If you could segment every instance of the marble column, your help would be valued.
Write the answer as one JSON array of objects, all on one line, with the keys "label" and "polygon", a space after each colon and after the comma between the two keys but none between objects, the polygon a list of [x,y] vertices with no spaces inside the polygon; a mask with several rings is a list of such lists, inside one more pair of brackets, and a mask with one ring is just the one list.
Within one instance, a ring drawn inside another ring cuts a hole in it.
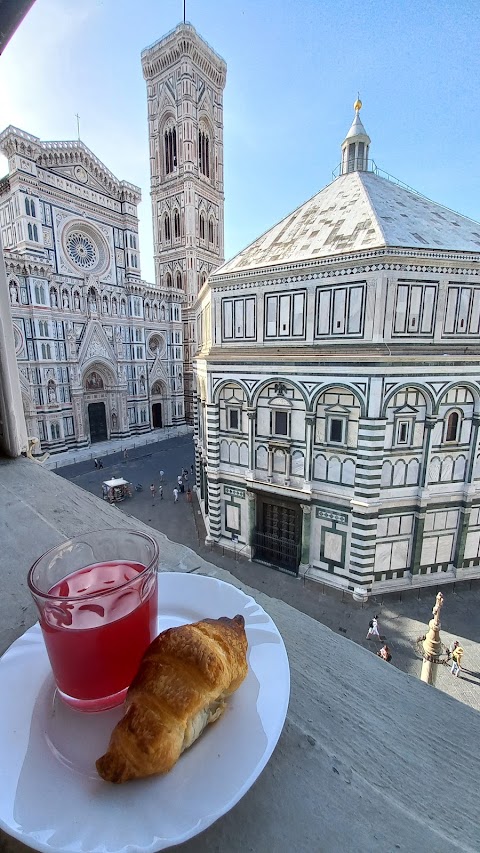
[{"label": "marble column", "polygon": [[254,477],[255,465],[255,433],[256,413],[256,409],[247,409],[248,427],[248,461],[249,473]]},{"label": "marble column", "polygon": [[300,574],[304,575],[310,566],[310,544],[311,522],[311,515],[312,507],[308,504],[302,504],[302,528],[301,551],[301,559],[299,569]]},{"label": "marble column", "polygon": [[315,413],[306,413],[305,419],[306,423],[306,440],[305,463],[305,484],[309,486],[311,485],[313,465],[313,454],[314,432],[316,420],[316,416]]}]

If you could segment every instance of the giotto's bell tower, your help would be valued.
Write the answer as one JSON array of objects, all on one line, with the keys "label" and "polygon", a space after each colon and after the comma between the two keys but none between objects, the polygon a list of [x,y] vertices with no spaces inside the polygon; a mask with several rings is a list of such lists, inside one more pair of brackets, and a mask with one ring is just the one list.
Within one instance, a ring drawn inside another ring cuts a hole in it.
[{"label": "giotto's bell tower", "polygon": [[195,326],[192,308],[199,291],[209,274],[224,261],[223,93],[226,80],[226,63],[198,34],[191,24],[181,23],[171,32],[142,52],[142,67],[147,86],[152,206],[153,216],[156,286],[177,288],[183,290],[185,412],[187,421],[193,422],[193,387],[192,358],[195,352]]}]

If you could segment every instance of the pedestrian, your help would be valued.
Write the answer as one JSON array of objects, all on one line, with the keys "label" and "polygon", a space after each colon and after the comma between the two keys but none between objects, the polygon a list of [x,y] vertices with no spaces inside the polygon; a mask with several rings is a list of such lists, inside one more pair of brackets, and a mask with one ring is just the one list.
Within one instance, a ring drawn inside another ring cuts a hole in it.
[{"label": "pedestrian", "polygon": [[164,471],[162,470],[160,470],[159,475],[161,484],[162,482],[163,484],[164,475]]},{"label": "pedestrian", "polygon": [[173,489],[174,501],[174,502],[178,502],[178,490],[176,487]]},{"label": "pedestrian", "polygon": [[379,632],[378,621],[377,615],[374,615],[372,620],[369,622],[369,626],[366,638],[367,640],[373,637],[381,639]]},{"label": "pedestrian", "polygon": [[179,490],[182,494],[184,491],[184,486],[183,475],[178,475],[177,479],[178,487]]},{"label": "pedestrian", "polygon": [[457,643],[452,653],[452,664],[451,671],[452,675],[458,677],[458,675],[461,670],[461,663],[464,651],[458,641],[456,641]]},{"label": "pedestrian", "polygon": [[99,459],[97,460],[98,464],[98,468],[101,469],[103,468],[103,461],[102,463],[101,459]]},{"label": "pedestrian", "polygon": [[194,468],[193,463],[190,468],[191,473],[192,477],[194,473]]},{"label": "pedestrian", "polygon": [[162,501],[163,499],[163,485],[160,483],[158,491],[159,497]]},{"label": "pedestrian", "polygon": [[155,497],[156,492],[155,485],[152,483],[150,486],[151,496],[152,494],[152,499],[156,498]]},{"label": "pedestrian", "polygon": [[192,493],[190,488],[188,485],[186,493],[187,502],[191,502],[192,500]]},{"label": "pedestrian", "polygon": [[124,460],[127,461],[128,459],[128,450],[129,449],[125,448],[124,453]]},{"label": "pedestrian", "polygon": [[376,654],[384,660],[388,662],[391,662],[392,658],[392,654],[391,656],[390,650],[387,644],[384,644],[384,645]]},{"label": "pedestrian", "polygon": [[94,462],[95,469],[98,469],[99,465],[98,464],[98,459],[96,458],[95,457]]}]

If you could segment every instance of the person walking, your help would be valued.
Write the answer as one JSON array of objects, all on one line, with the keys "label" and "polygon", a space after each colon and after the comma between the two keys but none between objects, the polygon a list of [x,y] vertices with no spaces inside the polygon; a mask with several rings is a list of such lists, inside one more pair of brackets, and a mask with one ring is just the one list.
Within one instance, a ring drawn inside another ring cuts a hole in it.
[{"label": "person walking", "polygon": [[159,497],[162,501],[163,499],[163,485],[160,483],[158,491]]},{"label": "person walking", "polygon": [[389,648],[387,644],[384,644],[384,645],[376,654],[384,660],[388,662],[391,662],[392,658],[392,656]]},{"label": "person walking", "polygon": [[192,477],[194,473],[194,468],[193,463],[190,468],[191,473]]},{"label": "person walking", "polygon": [[192,493],[190,488],[189,486],[187,487],[186,496],[187,502],[191,502],[192,500]]},{"label": "person walking", "polygon": [[381,640],[379,632],[378,620],[377,615],[374,615],[372,620],[369,622],[369,626],[366,638],[367,640],[373,637]]},{"label": "person walking", "polygon": [[176,486],[173,490],[174,500],[174,502],[178,502],[178,495],[179,493],[177,488]]},{"label": "person walking", "polygon": [[98,459],[96,458],[95,457],[94,462],[95,469],[98,469],[99,465],[98,463]]},{"label": "person walking", "polygon": [[452,653],[452,664],[451,671],[452,675],[458,677],[458,675],[461,670],[461,663],[464,651],[458,641],[456,641],[456,645]]},{"label": "person walking", "polygon": [[124,461],[127,461],[128,459],[128,450],[129,449],[125,448],[124,453]]},{"label": "person walking", "polygon": [[97,462],[98,464],[98,468],[101,469],[103,468],[103,463],[101,459],[98,459]]},{"label": "person walking", "polygon": [[178,487],[179,491],[182,493],[184,492],[184,488],[183,475],[178,475],[177,479]]},{"label": "person walking", "polygon": [[150,486],[151,496],[152,494],[152,499],[155,499],[156,489],[155,490],[155,485],[152,483]]},{"label": "person walking", "polygon": [[164,471],[162,470],[160,470],[159,475],[161,484],[162,482],[163,484],[164,476]]}]

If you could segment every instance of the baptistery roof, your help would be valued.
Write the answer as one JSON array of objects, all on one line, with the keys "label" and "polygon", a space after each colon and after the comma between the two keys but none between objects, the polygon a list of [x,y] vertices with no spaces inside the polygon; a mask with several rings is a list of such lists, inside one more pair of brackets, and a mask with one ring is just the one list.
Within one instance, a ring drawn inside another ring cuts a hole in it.
[{"label": "baptistery roof", "polygon": [[340,176],[230,260],[221,266],[211,277],[213,279],[226,274],[268,266],[293,263],[387,247],[455,251],[480,253],[480,223],[461,215],[371,171],[354,171]]}]

